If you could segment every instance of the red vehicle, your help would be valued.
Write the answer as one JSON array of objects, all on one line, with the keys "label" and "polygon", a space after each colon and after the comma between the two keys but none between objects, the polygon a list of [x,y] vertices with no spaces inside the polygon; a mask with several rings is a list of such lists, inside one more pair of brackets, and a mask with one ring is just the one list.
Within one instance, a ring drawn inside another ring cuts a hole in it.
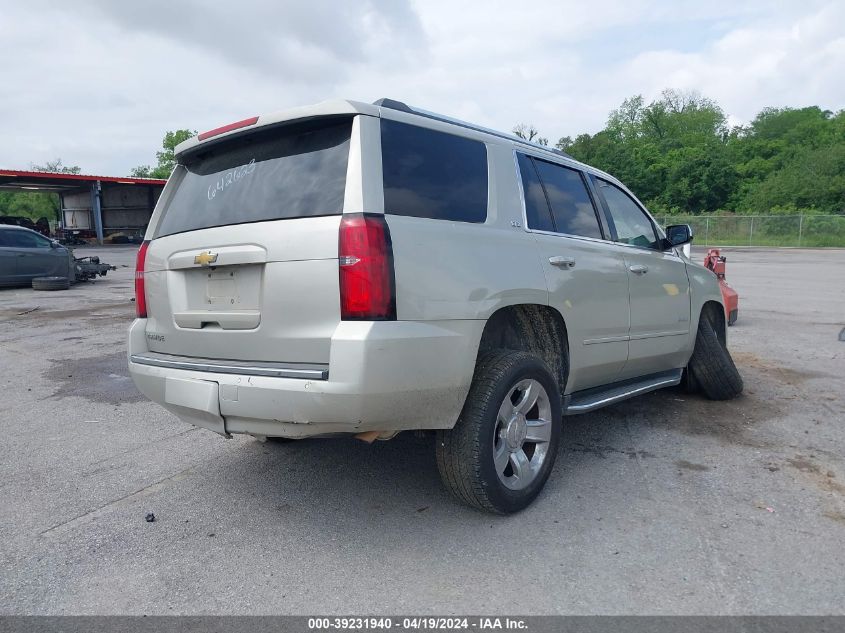
[{"label": "red vehicle", "polygon": [[727,323],[729,326],[734,324],[738,317],[738,294],[727,282],[725,278],[726,261],[726,257],[720,255],[720,249],[709,249],[704,260],[704,266],[713,271],[719,280],[721,292],[726,313]]}]

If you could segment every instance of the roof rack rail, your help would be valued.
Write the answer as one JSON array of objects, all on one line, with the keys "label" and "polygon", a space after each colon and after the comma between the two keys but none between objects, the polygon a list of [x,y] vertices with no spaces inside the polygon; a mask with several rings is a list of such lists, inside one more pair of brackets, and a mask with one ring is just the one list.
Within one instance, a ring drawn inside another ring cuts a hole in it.
[{"label": "roof rack rail", "polygon": [[462,121],[454,118],[409,106],[403,102],[388,98],[382,98],[373,102],[373,105],[413,114],[488,134],[537,149],[543,150],[572,159],[570,155],[556,148],[532,142],[515,135],[503,133],[492,129]]}]

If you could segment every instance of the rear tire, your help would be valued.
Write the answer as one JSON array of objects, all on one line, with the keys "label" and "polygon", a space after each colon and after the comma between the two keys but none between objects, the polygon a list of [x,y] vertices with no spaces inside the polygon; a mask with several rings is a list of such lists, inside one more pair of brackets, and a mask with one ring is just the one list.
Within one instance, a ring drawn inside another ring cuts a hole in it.
[{"label": "rear tire", "polygon": [[711,400],[725,400],[734,398],[741,394],[743,389],[743,381],[726,347],[720,339],[713,324],[707,315],[703,313],[700,318],[694,351],[687,368],[693,385],[699,388]]},{"label": "rear tire", "polygon": [[40,277],[32,279],[32,288],[35,290],[48,291],[65,290],[70,287],[70,280],[65,277],[52,276],[48,277]]},{"label": "rear tire", "polygon": [[544,362],[534,355],[515,351],[497,350],[485,354],[477,364],[474,378],[463,409],[453,429],[437,431],[436,455],[439,472],[446,488],[459,500],[478,509],[497,514],[506,514],[516,512],[528,506],[540,492],[548,478],[555,460],[560,439],[562,419],[559,385]]}]

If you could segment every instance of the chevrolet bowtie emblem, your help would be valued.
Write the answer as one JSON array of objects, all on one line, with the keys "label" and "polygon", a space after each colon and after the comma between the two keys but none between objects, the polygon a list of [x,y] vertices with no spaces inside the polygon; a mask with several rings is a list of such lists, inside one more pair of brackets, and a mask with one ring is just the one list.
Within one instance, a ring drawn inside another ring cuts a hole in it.
[{"label": "chevrolet bowtie emblem", "polygon": [[218,254],[213,254],[209,251],[205,251],[207,252],[202,252],[194,258],[194,263],[203,266],[207,266],[217,261],[218,257]]}]

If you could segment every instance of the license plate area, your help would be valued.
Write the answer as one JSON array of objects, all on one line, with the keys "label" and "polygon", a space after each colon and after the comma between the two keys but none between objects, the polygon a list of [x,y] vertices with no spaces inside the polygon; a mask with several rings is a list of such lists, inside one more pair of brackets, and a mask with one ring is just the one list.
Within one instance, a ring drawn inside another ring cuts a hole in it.
[{"label": "license plate area", "polygon": [[215,270],[207,273],[206,292],[206,304],[212,306],[240,306],[241,302],[241,298],[238,292],[236,274],[235,270]]},{"label": "license plate area", "polygon": [[219,330],[245,330],[258,328],[261,320],[261,293],[264,264],[248,264],[175,271],[176,279],[171,290],[171,303],[175,308],[172,313],[175,325],[181,329]]},{"label": "license plate area", "polygon": [[178,310],[211,310],[216,312],[230,310],[261,310],[261,288],[264,264],[248,264],[175,271],[181,278],[181,283],[175,283],[174,294],[182,295],[180,302],[178,296],[174,298],[179,306]]},{"label": "license plate area", "polygon": [[169,286],[170,302],[174,323],[177,327],[187,329],[214,329],[231,330],[254,329],[260,325],[264,264],[240,264],[235,265],[171,271],[171,282]]}]

